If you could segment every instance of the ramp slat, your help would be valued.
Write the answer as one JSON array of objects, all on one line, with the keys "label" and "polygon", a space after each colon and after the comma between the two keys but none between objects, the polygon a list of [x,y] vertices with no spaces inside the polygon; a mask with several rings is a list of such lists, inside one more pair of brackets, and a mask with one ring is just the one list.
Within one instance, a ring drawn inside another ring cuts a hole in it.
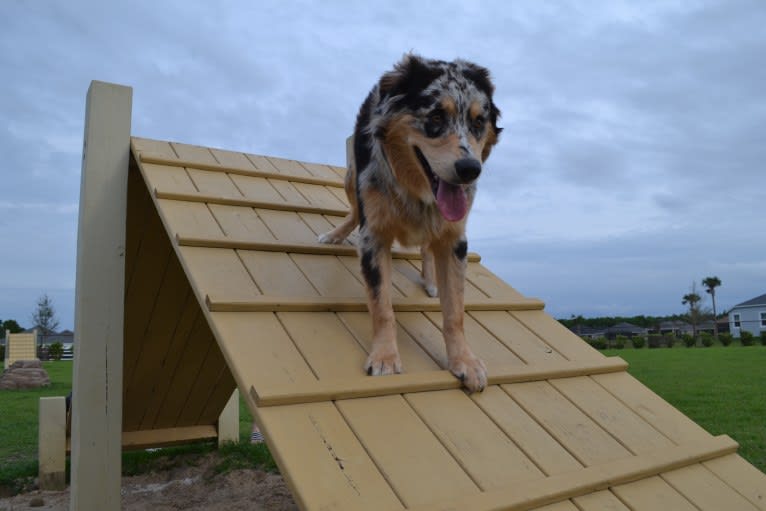
[{"label": "ramp slat", "polygon": [[661,475],[667,482],[702,511],[716,511],[734,509],[744,511],[758,511],[755,506],[702,465],[692,465]]},{"label": "ramp slat", "polygon": [[202,203],[217,204],[251,207],[255,208],[282,211],[316,213],[321,214],[339,216],[346,216],[348,211],[344,208],[337,207],[333,208],[301,204],[282,202],[270,202],[250,199],[242,196],[241,194],[231,195],[215,195],[204,193],[200,191],[196,192],[192,191],[183,192],[179,192],[165,187],[161,188],[155,188],[155,196],[160,199]]},{"label": "ramp slat", "polygon": [[638,481],[614,487],[613,491],[623,501],[630,505],[632,509],[639,511],[670,510],[677,511],[697,511],[699,510],[658,475]]},{"label": "ramp slat", "polygon": [[[269,406],[388,395],[410,392],[420,392],[461,388],[461,382],[447,370],[406,373],[377,377],[328,378],[306,384],[286,384],[271,387],[266,385],[251,389],[251,394],[257,405],[262,407]],[[490,385],[530,382],[624,370],[628,365],[617,356],[591,364],[561,364],[557,366],[547,365],[542,367],[526,366],[507,366],[490,371],[488,379]],[[361,370],[352,370],[352,374],[362,374]],[[564,397],[557,395],[562,401]]]}]

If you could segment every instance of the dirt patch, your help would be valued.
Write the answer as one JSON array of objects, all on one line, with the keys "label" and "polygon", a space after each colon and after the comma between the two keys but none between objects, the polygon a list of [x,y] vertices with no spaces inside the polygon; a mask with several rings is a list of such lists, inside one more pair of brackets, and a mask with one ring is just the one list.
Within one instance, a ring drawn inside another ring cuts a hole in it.
[{"label": "dirt patch", "polygon": [[[215,474],[216,453],[205,456],[193,466],[188,466],[122,478],[122,509],[128,511],[150,510],[157,511],[183,510],[208,511],[238,510],[271,511],[298,511],[284,480],[280,475],[252,469],[241,469],[222,474]],[[0,498],[0,511],[43,510],[68,511],[69,507],[69,490],[58,492],[35,491],[8,498]]]}]

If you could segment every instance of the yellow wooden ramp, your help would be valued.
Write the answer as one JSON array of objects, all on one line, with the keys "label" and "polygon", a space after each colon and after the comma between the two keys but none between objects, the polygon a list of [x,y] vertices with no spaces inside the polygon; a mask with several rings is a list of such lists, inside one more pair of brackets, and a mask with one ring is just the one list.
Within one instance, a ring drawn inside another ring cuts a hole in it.
[{"label": "yellow wooden ramp", "polygon": [[316,237],[340,222],[348,206],[341,184],[345,169],[133,137],[128,196],[123,426],[128,430],[200,424],[216,417],[236,383],[244,395],[299,506],[305,510],[478,510],[523,509],[570,510],[766,510],[766,477],[736,454],[737,444],[727,436],[712,436],[630,376],[622,359],[604,357],[543,312],[543,303],[522,296],[470,256],[467,274],[465,331],[470,345],[487,363],[491,385],[481,394],[467,395],[447,370],[438,301],[427,296],[420,286],[418,253],[398,248],[394,253],[394,302],[404,374],[372,379],[361,370],[370,346],[371,329],[358,262],[352,245],[318,245]]}]

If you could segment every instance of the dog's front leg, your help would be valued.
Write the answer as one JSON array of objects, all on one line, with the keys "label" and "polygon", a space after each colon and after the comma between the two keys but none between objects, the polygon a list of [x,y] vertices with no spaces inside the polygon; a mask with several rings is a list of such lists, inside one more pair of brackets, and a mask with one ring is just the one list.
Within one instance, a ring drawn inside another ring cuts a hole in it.
[{"label": "dog's front leg", "polygon": [[373,336],[371,349],[364,367],[368,374],[376,376],[397,373],[401,373],[402,369],[396,341],[396,330],[395,321],[391,298],[391,242],[382,243],[374,239],[367,233],[363,233],[360,249],[361,265],[362,272],[367,285],[368,308],[373,324]]},{"label": "dog's front leg", "polygon": [[464,314],[464,288],[466,265],[467,244],[465,240],[458,240],[454,245],[444,244],[433,246],[436,274],[443,317],[443,332],[448,358],[449,370],[462,381],[465,387],[471,392],[483,390],[487,384],[487,371],[483,361],[474,355],[465,339],[463,322]]}]

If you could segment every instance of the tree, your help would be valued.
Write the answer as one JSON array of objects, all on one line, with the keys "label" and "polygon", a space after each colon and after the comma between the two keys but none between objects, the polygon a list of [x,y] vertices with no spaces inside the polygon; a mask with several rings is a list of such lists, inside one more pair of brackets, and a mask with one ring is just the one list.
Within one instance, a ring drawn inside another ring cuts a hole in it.
[{"label": "tree", "polygon": [[683,295],[682,304],[689,306],[689,312],[688,316],[693,329],[693,335],[696,339],[697,333],[697,325],[702,314],[699,303],[701,299],[700,295],[696,293],[696,285],[694,282],[690,293]]},{"label": "tree", "polygon": [[15,320],[11,319],[7,319],[7,320],[0,322],[0,335],[4,335],[4,334],[7,329],[11,333],[19,333],[24,330]]},{"label": "tree", "polygon": [[715,288],[721,286],[721,280],[716,276],[711,276],[702,280],[703,287],[704,285],[707,293],[711,295],[712,304],[714,320],[714,334],[717,339],[718,337],[717,314],[716,309]]},{"label": "tree", "polygon": [[58,320],[55,316],[55,311],[52,300],[48,296],[46,293],[37,300],[37,308],[31,317],[33,328],[38,328],[43,335],[49,335],[55,331],[59,324]]},{"label": "tree", "polygon": [[48,353],[51,358],[57,361],[61,359],[64,350],[62,342],[55,342],[50,345],[48,349]]}]

